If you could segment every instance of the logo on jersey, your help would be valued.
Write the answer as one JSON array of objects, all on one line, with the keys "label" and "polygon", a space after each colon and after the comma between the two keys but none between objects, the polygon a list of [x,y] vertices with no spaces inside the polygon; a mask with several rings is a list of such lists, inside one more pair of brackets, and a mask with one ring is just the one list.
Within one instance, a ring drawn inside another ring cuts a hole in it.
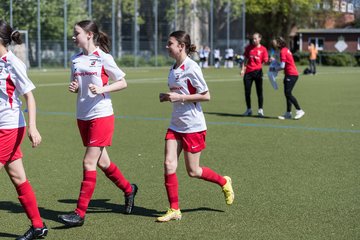
[{"label": "logo on jersey", "polygon": [[90,67],[95,67],[97,61],[101,61],[98,59],[90,59]]}]

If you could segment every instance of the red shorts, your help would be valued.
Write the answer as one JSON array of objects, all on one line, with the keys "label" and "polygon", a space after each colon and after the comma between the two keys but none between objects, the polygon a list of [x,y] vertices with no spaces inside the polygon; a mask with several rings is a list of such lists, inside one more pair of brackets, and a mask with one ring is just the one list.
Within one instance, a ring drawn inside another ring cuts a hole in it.
[{"label": "red shorts", "polygon": [[112,143],[112,138],[114,130],[114,124],[115,120],[114,115],[105,117],[97,118],[89,120],[82,120],[78,119],[77,122],[80,133],[84,146],[89,147],[101,147],[110,146]]},{"label": "red shorts", "polygon": [[206,130],[204,131],[192,133],[182,133],[176,132],[170,129],[169,128],[166,134],[165,139],[165,140],[169,140],[173,139],[180,140],[182,144],[182,147],[185,151],[193,153],[199,152],[205,149],[206,145],[205,141],[206,135]]},{"label": "red shorts", "polygon": [[26,132],[25,127],[19,127],[21,128],[9,129],[0,129],[0,163],[4,165],[9,162],[22,158],[23,156],[20,146],[24,138]]}]

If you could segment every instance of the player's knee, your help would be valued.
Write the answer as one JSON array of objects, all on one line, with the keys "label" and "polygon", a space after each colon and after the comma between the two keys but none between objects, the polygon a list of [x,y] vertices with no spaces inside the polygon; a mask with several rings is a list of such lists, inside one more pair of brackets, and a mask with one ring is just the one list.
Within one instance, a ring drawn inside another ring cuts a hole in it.
[{"label": "player's knee", "polygon": [[164,162],[164,168],[168,171],[172,171],[176,170],[176,161],[172,160],[174,159],[166,158]]}]

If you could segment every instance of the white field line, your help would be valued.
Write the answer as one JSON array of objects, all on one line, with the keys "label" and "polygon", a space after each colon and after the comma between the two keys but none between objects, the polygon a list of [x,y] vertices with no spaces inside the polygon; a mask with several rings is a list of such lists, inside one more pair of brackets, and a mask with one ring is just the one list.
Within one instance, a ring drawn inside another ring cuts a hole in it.
[{"label": "white field line", "polygon": [[[129,79],[126,81],[130,84],[140,84],[147,83],[145,84],[154,83],[166,83],[167,81],[166,77],[162,78],[149,78],[137,79],[131,80],[133,79]],[[218,83],[227,82],[231,82],[242,81],[242,77],[238,76],[239,77],[225,78],[224,79],[218,78],[206,78],[206,82]],[[46,83],[36,84],[37,87],[51,87],[62,86],[66,86],[70,83],[66,82],[62,82],[64,83]],[[337,75],[338,74],[347,74],[360,73],[360,71],[347,71],[345,72],[336,72]],[[319,75],[331,75],[335,73],[335,72],[320,72]],[[281,80],[283,76],[281,74],[276,78]]]}]

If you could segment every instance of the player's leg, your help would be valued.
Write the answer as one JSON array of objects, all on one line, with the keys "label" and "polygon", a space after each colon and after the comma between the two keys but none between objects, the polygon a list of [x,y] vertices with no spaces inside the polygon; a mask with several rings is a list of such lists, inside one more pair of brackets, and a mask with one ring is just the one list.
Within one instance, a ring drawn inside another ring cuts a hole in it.
[{"label": "player's leg", "polygon": [[101,156],[102,150],[103,152],[103,147],[87,147],[83,161],[83,181],[81,182],[81,186],[76,208],[74,213],[62,215],[59,215],[59,219],[65,224],[70,227],[75,226],[79,226],[83,225],[87,209],[92,196],[95,189],[96,183],[96,171],[97,163]]},{"label": "player's leg", "polygon": [[40,237],[46,237],[48,230],[46,226],[41,219],[39,211],[35,194],[30,183],[27,179],[21,158],[16,160],[12,161],[5,165],[6,172],[7,172],[11,180],[15,187],[18,194],[18,198],[21,204],[25,211],[27,216],[31,221],[32,225],[28,231],[24,235],[17,239],[34,239]]},{"label": "player's leg", "polygon": [[130,184],[130,183],[124,176],[120,170],[115,163],[111,162],[111,161],[107,152],[106,148],[104,148],[101,156],[97,164],[102,170],[109,179],[119,188],[124,192],[125,200],[125,212],[129,214],[131,213],[134,206],[134,199],[136,194],[138,190],[138,188],[136,184]]},{"label": "player's leg", "polygon": [[244,84],[245,100],[247,108],[247,110],[242,114],[248,116],[252,115],[251,102],[251,90],[253,82],[253,80],[251,74],[252,73],[248,73],[244,75],[243,82]]},{"label": "player's leg", "polygon": [[264,116],[263,109],[263,103],[264,99],[263,94],[263,75],[261,70],[257,72],[257,75],[255,80],[255,84],[258,100],[258,115],[260,116]]},{"label": "player's leg", "polygon": [[[170,206],[167,212],[162,216],[157,218],[157,222],[166,222],[172,220],[180,220],[182,216],[179,208],[178,187],[178,181],[176,173],[176,168],[177,170],[179,156],[182,150],[182,144],[180,140],[176,139],[174,135],[170,139],[166,139],[165,144],[165,152],[164,169],[165,185]],[[168,138],[169,133],[168,133],[166,138]]]}]

